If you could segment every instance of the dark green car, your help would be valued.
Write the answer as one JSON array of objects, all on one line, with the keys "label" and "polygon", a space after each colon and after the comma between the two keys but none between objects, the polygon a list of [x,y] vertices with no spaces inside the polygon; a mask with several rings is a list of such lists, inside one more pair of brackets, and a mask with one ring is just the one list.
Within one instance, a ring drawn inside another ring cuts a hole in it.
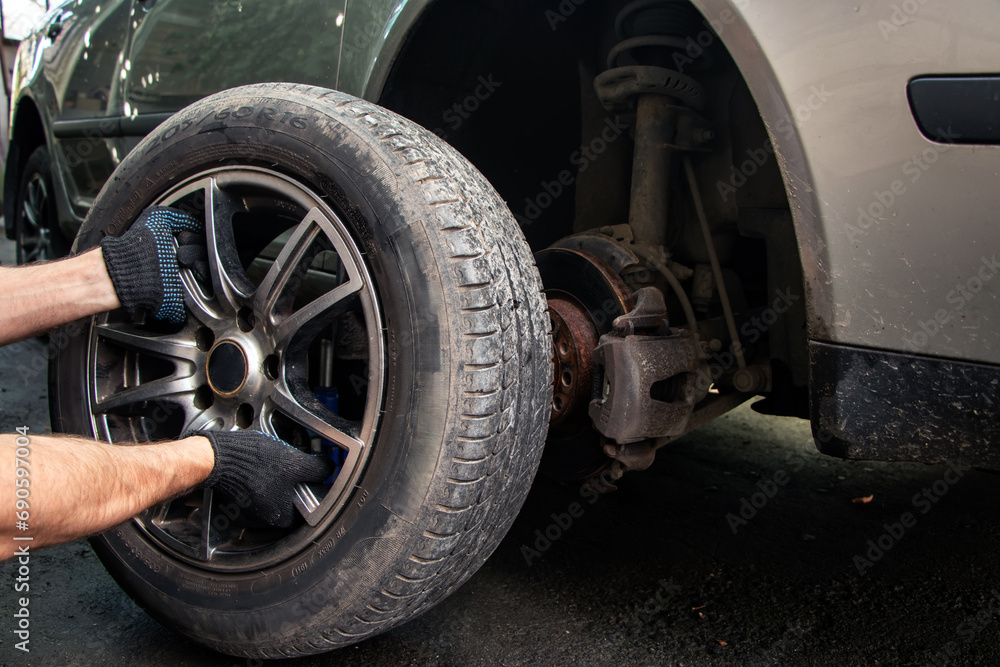
[{"label": "dark green car", "polygon": [[911,16],[888,0],[856,8],[798,0],[438,0],[434,1],[72,0],[53,10],[18,52],[4,187],[5,224],[23,262],[55,258],[121,233],[150,205],[178,206],[205,222],[210,276],[183,272],[188,321],[176,327],[115,311],[75,325],[56,340],[50,396],[54,429],[120,443],[174,438],[193,429],[260,429],[334,461],[337,471],[325,484],[297,487],[298,523],[288,531],[262,530],[230,499],[199,488],[94,539],[95,550],[124,589],[163,623],[221,651],[253,657],[291,657],[349,645],[414,617],[459,587],[491,553],[515,517],[537,472],[579,485],[586,494],[610,492],[620,477],[648,468],[661,447],[756,396],[761,413],[809,418],[820,450],[846,458],[935,462],[950,460],[1000,470],[1000,359],[996,197],[999,164],[1000,8],[987,0],[919,4]]}]

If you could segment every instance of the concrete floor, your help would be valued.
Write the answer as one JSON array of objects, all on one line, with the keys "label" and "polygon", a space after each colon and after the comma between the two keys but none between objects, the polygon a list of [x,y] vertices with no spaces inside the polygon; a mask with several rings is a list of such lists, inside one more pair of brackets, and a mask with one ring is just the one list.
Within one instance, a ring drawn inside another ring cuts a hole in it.
[{"label": "concrete floor", "polygon": [[[292,665],[713,665],[1000,664],[1000,519],[1000,487],[995,476],[967,470],[958,478],[944,466],[847,462],[826,458],[814,450],[805,421],[759,416],[745,406],[662,451],[652,470],[623,478],[618,492],[594,502],[567,529],[553,529],[554,518],[580,499],[579,487],[537,481],[517,522],[491,559],[463,588],[429,613],[383,636],[332,654],[288,662]],[[254,663],[209,652],[154,622],[115,585],[84,540],[45,551],[32,558],[31,654],[15,651],[11,631],[15,600],[12,564],[0,565],[0,665],[245,665]],[[24,424],[37,434],[48,429],[45,375],[18,371],[45,349],[35,340],[0,349],[0,427],[4,433]],[[910,528],[894,527],[906,511],[915,517]],[[559,534],[546,548],[538,534]],[[2,242],[0,258],[10,257],[10,243]],[[872,495],[868,504],[851,501]]]}]

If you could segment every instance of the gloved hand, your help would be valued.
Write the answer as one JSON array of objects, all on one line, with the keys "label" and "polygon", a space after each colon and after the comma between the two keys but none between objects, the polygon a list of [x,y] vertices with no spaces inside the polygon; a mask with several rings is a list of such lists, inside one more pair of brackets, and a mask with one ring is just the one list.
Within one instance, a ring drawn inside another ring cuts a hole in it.
[{"label": "gloved hand", "polygon": [[334,468],[327,459],[305,453],[270,435],[257,431],[204,431],[193,434],[206,437],[211,443],[215,456],[215,465],[204,485],[223,491],[247,511],[250,516],[275,527],[286,528],[291,526],[295,515],[293,486],[297,483],[322,482],[332,474]]},{"label": "gloved hand", "polygon": [[209,284],[210,280],[209,266],[205,234],[183,231],[177,235],[178,244],[177,253],[177,264],[182,268],[190,269],[203,284]]},{"label": "gloved hand", "polygon": [[101,243],[105,264],[119,300],[126,309],[147,308],[155,318],[181,324],[185,318],[182,284],[179,277],[177,254],[173,242],[174,235],[183,232],[190,232],[203,239],[203,224],[188,213],[168,207],[153,207],[145,210],[125,234],[119,237],[105,237]]}]

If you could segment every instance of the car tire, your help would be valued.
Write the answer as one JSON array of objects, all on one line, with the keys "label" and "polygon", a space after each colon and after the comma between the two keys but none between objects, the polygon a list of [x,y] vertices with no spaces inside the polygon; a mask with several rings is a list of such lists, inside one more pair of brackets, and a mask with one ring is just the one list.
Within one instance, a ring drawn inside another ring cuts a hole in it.
[{"label": "car tire", "polygon": [[[306,221],[289,226],[278,219],[319,216],[317,239],[337,250],[338,274],[360,275],[356,319],[367,323],[366,369],[341,380],[341,411],[352,381],[367,388],[357,438],[370,437],[339,501],[280,535],[245,526],[223,549],[209,546],[218,517],[240,524],[239,508],[194,492],[181,507],[154,508],[91,541],[107,569],[129,595],[160,622],[218,651],[257,659],[301,656],[347,646],[398,625],[435,605],[468,579],[495,549],[526,497],[544,445],[551,400],[551,340],[540,280],[527,244],[506,205],[479,172],[435,135],[378,106],[338,92],[292,84],[259,84],[214,94],[177,113],[141,142],[104,186],[78,236],[79,251],[96,246],[105,234],[121,234],[150,205],[174,205],[197,214],[198,199],[204,194],[209,251],[235,290],[262,291],[270,278],[250,277],[277,233],[301,240]],[[117,312],[91,319],[60,350],[50,373],[54,429],[117,442],[172,437],[191,427],[278,429],[284,423],[325,433],[323,424],[344,424],[337,412],[311,399],[316,357],[307,343],[289,344],[246,377],[273,394],[249,421],[229,420],[227,398],[216,395],[208,409],[197,403],[206,364],[197,339],[211,315],[198,314],[197,301],[210,291],[221,304],[222,278],[203,294],[193,273],[183,270],[189,321],[177,329]],[[237,339],[285,324],[325,296],[294,311],[285,296],[269,300],[274,312],[243,312],[213,334]],[[151,370],[145,385],[141,358],[166,351],[194,361],[175,360],[174,370]],[[289,284],[311,280],[316,264],[303,264]],[[291,263],[292,252],[272,260],[268,272]],[[218,218],[222,198],[240,210]],[[190,373],[183,391],[172,381]],[[298,447],[309,444],[279,432]]]},{"label": "car tire", "polygon": [[17,263],[24,264],[61,258],[69,252],[69,243],[60,231],[50,166],[50,157],[46,147],[40,146],[31,153],[22,172],[16,200],[14,225]]}]

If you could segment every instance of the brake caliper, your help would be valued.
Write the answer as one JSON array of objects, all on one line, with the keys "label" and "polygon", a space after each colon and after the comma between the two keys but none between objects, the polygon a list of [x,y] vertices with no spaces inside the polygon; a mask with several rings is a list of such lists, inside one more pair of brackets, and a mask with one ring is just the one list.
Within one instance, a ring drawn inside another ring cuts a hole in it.
[{"label": "brake caliper", "polygon": [[661,437],[676,437],[684,433],[696,402],[699,398],[694,377],[699,365],[699,356],[695,337],[690,331],[669,328],[663,294],[656,288],[646,287],[638,290],[636,307],[615,320],[613,332],[602,336],[595,351],[595,364],[604,371],[604,382],[601,396],[592,400],[589,406],[589,414],[597,430],[606,437],[620,445]]}]

